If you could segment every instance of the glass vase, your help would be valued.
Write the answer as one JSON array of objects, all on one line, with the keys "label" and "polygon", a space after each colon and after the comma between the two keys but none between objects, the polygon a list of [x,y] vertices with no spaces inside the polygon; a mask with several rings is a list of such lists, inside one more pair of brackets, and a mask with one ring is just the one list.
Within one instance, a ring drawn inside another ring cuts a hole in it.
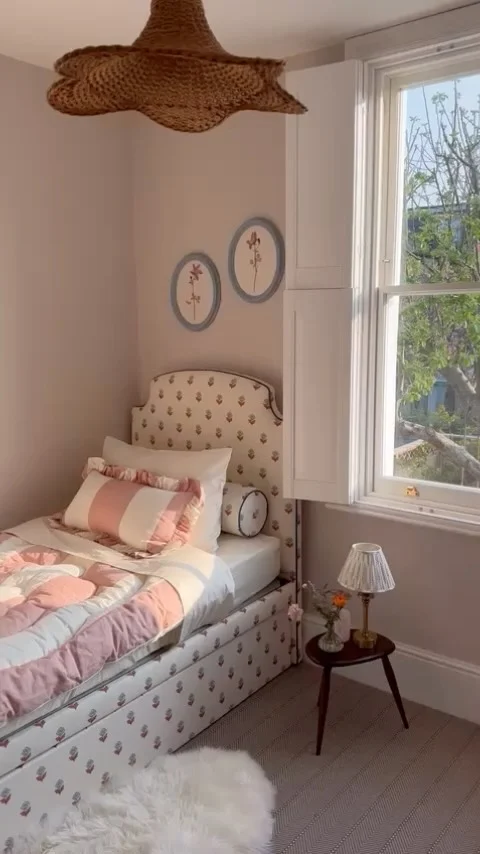
[{"label": "glass vase", "polygon": [[335,628],[335,622],[327,622],[326,627],[326,632],[319,638],[318,643],[319,648],[324,651],[330,653],[336,653],[342,650],[344,644],[340,638],[336,635]]}]

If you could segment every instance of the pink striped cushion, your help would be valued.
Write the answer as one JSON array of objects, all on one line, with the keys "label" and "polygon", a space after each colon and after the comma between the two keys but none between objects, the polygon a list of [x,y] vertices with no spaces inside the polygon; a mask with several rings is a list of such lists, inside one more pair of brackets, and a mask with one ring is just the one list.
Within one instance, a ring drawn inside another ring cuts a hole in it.
[{"label": "pink striped cushion", "polygon": [[64,514],[63,521],[66,526],[107,534],[136,549],[154,554],[183,545],[188,542],[193,528],[201,512],[204,502],[203,490],[199,481],[186,478],[177,480],[125,467],[107,465],[102,458],[90,458],[83,474],[84,482]]}]

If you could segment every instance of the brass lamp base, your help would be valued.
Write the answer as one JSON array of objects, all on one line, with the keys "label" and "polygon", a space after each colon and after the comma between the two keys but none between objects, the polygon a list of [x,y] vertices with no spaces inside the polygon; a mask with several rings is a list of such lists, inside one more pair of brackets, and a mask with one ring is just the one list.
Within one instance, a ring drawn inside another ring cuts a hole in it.
[{"label": "brass lamp base", "polygon": [[363,626],[361,630],[356,630],[353,634],[353,640],[355,644],[361,648],[374,648],[377,641],[377,634],[369,630],[368,623],[368,615],[369,603],[375,594],[359,592],[359,595],[362,600],[363,610]]},{"label": "brass lamp base", "polygon": [[374,648],[376,644],[377,640],[377,635],[375,632],[367,631],[365,634],[363,630],[356,630],[353,634],[353,640],[355,644],[361,648]]}]

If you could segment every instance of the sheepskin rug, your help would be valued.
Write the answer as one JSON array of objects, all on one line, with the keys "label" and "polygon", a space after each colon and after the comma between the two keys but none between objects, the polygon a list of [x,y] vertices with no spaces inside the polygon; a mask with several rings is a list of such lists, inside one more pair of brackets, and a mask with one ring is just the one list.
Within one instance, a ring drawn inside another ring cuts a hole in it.
[{"label": "sheepskin rug", "polygon": [[94,795],[69,814],[62,828],[41,840],[33,839],[20,850],[26,854],[49,852],[56,854],[259,854],[268,850],[273,828],[274,788],[258,764],[247,753],[204,748],[199,750],[161,758],[123,784],[111,786],[110,791]]}]

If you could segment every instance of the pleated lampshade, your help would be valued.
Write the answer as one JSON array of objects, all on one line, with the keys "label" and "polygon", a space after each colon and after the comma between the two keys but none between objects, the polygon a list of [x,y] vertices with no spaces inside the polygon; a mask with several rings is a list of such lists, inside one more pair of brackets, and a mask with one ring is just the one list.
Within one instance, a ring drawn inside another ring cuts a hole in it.
[{"label": "pleated lampshade", "polygon": [[55,69],[63,78],[50,87],[47,98],[51,106],[60,112],[73,115],[91,115],[134,110],[171,129],[192,133],[203,132],[218,125],[234,113],[245,110],[300,114],[307,110],[277,82],[284,68],[284,61],[234,56],[223,49],[209,27],[201,0],[152,0],[150,17],[141,34],[131,46],[114,45],[82,48],[67,54],[56,62]]},{"label": "pleated lampshade", "polygon": [[364,593],[375,593],[386,592],[395,588],[395,582],[382,549],[379,545],[371,543],[358,543],[353,545],[338,578],[339,583],[347,589]]}]

